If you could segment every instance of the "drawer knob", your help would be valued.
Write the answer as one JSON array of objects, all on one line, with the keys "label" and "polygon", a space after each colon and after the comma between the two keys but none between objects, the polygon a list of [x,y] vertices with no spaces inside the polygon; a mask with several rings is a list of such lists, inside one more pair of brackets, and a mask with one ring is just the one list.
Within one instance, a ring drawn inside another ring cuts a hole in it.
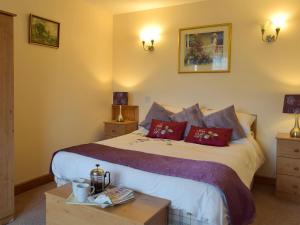
[{"label": "drawer knob", "polygon": [[113,133],[117,131],[116,130],[112,130]]},{"label": "drawer knob", "polygon": [[295,149],[294,151],[295,153],[299,153],[300,151],[299,149]]},{"label": "drawer knob", "polygon": [[298,189],[298,185],[294,185],[292,186],[294,189]]},{"label": "drawer knob", "polygon": [[295,171],[299,171],[299,167],[295,167],[294,169]]}]

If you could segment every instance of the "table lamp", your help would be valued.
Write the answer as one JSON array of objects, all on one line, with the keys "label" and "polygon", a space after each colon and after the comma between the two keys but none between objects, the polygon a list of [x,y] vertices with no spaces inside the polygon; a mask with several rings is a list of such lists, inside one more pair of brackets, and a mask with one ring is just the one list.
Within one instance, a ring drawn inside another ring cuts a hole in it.
[{"label": "table lamp", "polygon": [[294,127],[290,132],[290,136],[294,138],[300,138],[299,118],[300,110],[300,95],[285,95],[283,110],[283,113],[295,114],[295,123]]},{"label": "table lamp", "polygon": [[122,113],[122,105],[128,105],[128,92],[113,92],[113,104],[115,105],[119,105],[119,114],[116,119],[117,122],[123,122],[124,120]]}]

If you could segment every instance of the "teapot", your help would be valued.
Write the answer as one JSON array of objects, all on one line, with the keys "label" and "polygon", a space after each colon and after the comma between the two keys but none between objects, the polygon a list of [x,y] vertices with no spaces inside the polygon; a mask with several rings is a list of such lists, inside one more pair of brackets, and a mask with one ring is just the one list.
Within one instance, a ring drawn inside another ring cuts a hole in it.
[{"label": "teapot", "polygon": [[[96,168],[92,170],[91,170],[90,174],[91,182],[91,187],[92,185],[95,189],[94,194],[96,194],[100,193],[104,191],[106,187],[110,185],[110,172],[105,172],[103,171],[105,170],[101,169],[99,164],[96,164]],[[108,182],[106,184],[106,178],[108,178]]]}]

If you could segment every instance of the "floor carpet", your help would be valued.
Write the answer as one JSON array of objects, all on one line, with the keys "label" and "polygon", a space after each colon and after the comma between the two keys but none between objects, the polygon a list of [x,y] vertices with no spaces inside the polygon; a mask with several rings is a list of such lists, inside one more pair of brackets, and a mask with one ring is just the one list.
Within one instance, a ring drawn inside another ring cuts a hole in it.
[{"label": "floor carpet", "polygon": [[[274,188],[270,186],[256,185],[253,191],[255,201],[257,210],[257,214],[255,222],[253,225],[300,225],[300,204],[294,203],[277,198],[274,195]],[[9,225],[45,225],[45,201],[44,192],[55,187],[55,183],[50,183],[19,195],[16,198],[16,216],[15,221]]]}]

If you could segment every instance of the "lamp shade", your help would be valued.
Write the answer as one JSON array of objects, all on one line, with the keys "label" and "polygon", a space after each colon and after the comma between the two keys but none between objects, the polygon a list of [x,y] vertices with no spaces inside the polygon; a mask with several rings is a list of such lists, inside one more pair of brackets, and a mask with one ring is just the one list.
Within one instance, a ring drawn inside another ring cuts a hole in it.
[{"label": "lamp shade", "polygon": [[116,105],[128,105],[128,92],[113,92],[113,104]]},{"label": "lamp shade", "polygon": [[283,110],[283,113],[298,114],[300,114],[300,95],[285,95]]}]

